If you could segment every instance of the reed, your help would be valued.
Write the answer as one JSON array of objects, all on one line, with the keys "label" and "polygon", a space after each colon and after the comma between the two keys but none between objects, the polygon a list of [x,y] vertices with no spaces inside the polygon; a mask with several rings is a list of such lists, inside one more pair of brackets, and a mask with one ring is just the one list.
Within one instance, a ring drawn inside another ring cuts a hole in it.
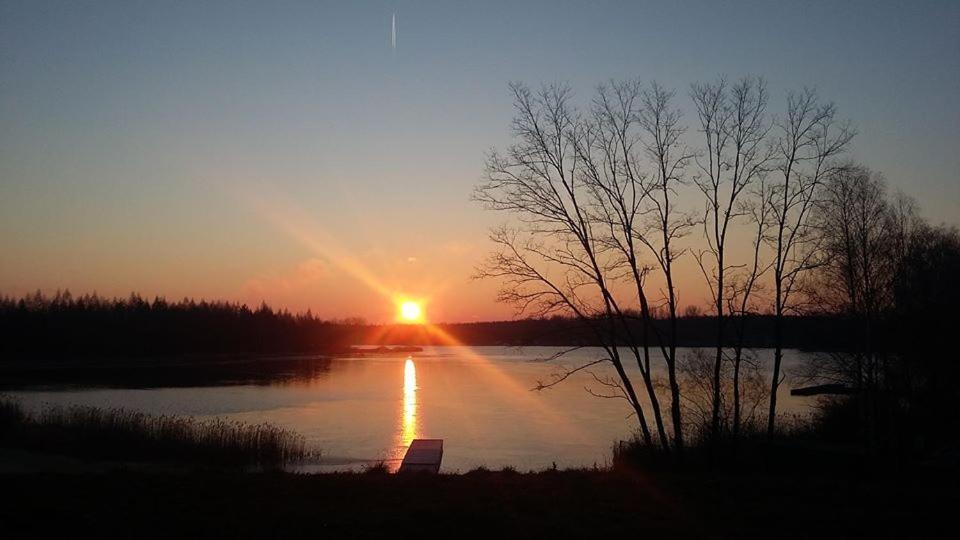
[{"label": "reed", "polygon": [[35,415],[26,414],[16,402],[0,399],[0,443],[38,451],[106,459],[192,463],[213,466],[280,468],[307,455],[304,437],[296,433],[267,423],[253,424],[218,419],[203,421],[189,417],[166,415],[157,416],[119,408],[105,409],[84,406],[50,407]]}]

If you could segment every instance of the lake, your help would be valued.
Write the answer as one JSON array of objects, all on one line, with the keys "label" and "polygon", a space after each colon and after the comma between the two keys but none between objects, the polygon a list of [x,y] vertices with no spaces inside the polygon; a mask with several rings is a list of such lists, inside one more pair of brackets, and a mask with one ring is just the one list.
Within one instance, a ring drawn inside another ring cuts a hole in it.
[{"label": "lake", "polygon": [[[577,373],[550,390],[532,391],[538,380],[546,381],[563,366],[572,367],[600,357],[601,349],[580,349],[550,363],[541,360],[565,349],[550,347],[426,347],[422,352],[377,356],[333,358],[304,378],[279,378],[275,383],[195,387],[54,389],[8,391],[4,393],[20,400],[29,411],[52,405],[87,405],[107,408],[118,407],[155,414],[191,415],[203,419],[216,417],[252,423],[268,422],[302,433],[310,448],[322,451],[320,462],[299,467],[304,471],[359,469],[382,460],[394,468],[413,438],[444,438],[443,471],[455,472],[485,466],[489,468],[514,467],[520,471],[559,467],[589,467],[608,464],[614,443],[632,437],[638,426],[625,399],[605,399],[591,394],[610,391],[587,372]],[[789,379],[779,395],[780,410],[786,414],[807,414],[815,402],[812,398],[789,397]],[[786,350],[784,363],[787,371],[801,363],[807,353]],[[601,378],[613,372],[608,366],[598,366],[592,373]],[[759,351],[769,365],[772,351]],[[640,374],[631,368],[639,389]],[[666,416],[668,401],[661,399]]]}]

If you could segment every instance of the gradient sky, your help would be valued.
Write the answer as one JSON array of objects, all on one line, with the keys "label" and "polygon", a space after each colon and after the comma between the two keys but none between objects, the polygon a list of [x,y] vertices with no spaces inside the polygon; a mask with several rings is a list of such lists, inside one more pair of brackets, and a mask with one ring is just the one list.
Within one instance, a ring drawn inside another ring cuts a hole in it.
[{"label": "gradient sky", "polygon": [[[311,310],[325,317],[360,316],[379,321],[393,318],[392,294],[429,298],[428,315],[432,320],[473,320],[509,317],[511,308],[493,303],[495,284],[469,281],[473,268],[489,249],[485,230],[501,219],[469,202],[469,193],[481,176],[485,150],[509,143],[509,81],[565,81],[585,100],[597,82],[637,76],[677,88],[684,108],[689,83],[719,76],[763,75],[769,82],[775,110],[786,90],[814,86],[859,130],[850,156],[885,174],[891,185],[917,197],[925,216],[935,222],[960,223],[960,2],[533,2],[517,5],[513,2],[61,2],[0,0],[0,293],[17,295],[37,289],[124,295],[134,290],[150,296],[219,298]],[[688,267],[684,298],[688,304],[701,301],[699,279]],[[389,46],[392,13],[398,16],[397,48]]]}]

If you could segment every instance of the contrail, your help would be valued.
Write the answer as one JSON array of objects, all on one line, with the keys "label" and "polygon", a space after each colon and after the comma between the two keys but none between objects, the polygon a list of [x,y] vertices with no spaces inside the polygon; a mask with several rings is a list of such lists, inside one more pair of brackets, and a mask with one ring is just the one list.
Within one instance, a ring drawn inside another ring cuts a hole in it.
[{"label": "contrail", "polygon": [[396,24],[396,14],[394,11],[392,18],[391,46],[393,50],[396,50],[397,31]]}]

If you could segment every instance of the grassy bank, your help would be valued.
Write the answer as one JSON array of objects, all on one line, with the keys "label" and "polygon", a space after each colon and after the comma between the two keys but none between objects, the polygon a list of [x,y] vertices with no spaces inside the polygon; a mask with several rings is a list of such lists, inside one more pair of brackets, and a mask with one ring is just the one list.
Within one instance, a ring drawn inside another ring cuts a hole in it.
[{"label": "grassy bank", "polygon": [[36,415],[27,414],[15,401],[0,398],[0,447],[37,453],[56,454],[95,460],[189,464],[193,466],[242,468],[247,467],[278,468],[307,454],[303,437],[293,432],[268,424],[247,424],[220,420],[202,421],[180,416],[156,416],[120,409],[105,410],[91,407],[54,407],[45,409]]},{"label": "grassy bank", "polygon": [[945,511],[957,502],[954,480],[920,472],[872,477],[815,474],[781,475],[683,474],[674,472],[585,470],[529,473],[479,471],[458,475],[316,474],[167,474],[117,473],[94,475],[17,475],[0,477],[10,501],[0,507],[0,519],[8,538],[46,536],[61,532],[96,532],[102,536],[256,538],[310,537],[449,538],[486,536],[492,538],[602,538],[614,535],[648,538],[850,538],[923,537],[922,531],[947,518]]},{"label": "grassy bank", "polygon": [[556,470],[528,473],[479,469],[464,474],[394,475],[374,466],[369,472],[308,475],[277,472],[243,472],[251,465],[269,469],[305,455],[302,438],[274,427],[151,416],[126,411],[83,408],[50,409],[33,417],[25,413],[15,402],[0,400],[0,461],[11,448],[24,455],[54,452],[97,459],[182,463],[189,466],[168,468],[60,468],[61,473],[0,474],[5,502],[0,507],[3,538],[31,538],[95,531],[99,536],[258,538],[308,535],[323,537],[515,537],[584,538],[626,535],[648,538],[705,538],[914,537],[948,517],[958,502],[957,470],[917,466],[876,468],[880,465],[830,451],[813,453],[809,446],[781,443],[773,449],[748,440],[728,466],[718,466],[703,448],[691,447],[682,466],[638,445],[619,446],[609,469]]}]

